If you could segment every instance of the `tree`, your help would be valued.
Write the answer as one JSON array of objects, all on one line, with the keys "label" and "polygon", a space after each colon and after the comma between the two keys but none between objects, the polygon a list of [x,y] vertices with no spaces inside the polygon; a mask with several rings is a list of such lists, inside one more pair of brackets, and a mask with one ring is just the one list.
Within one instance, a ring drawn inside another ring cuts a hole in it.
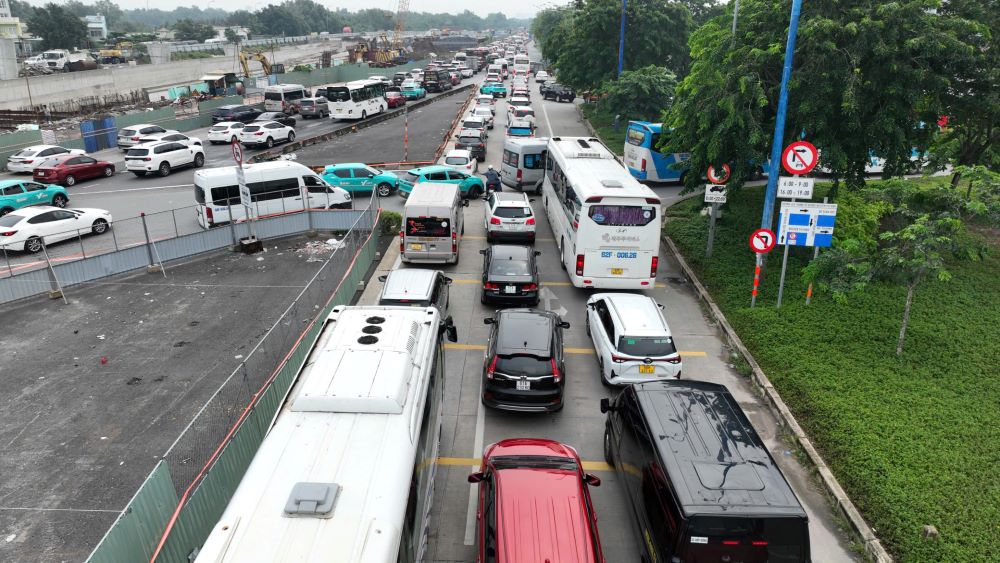
[{"label": "tree", "polygon": [[228,43],[238,44],[240,41],[240,36],[231,28],[227,27],[224,32],[225,37]]},{"label": "tree", "polygon": [[[953,81],[952,67],[972,51],[955,30],[968,28],[969,22],[955,16],[933,14],[925,0],[902,0],[889,4],[871,0],[815,0],[801,13],[784,139],[796,139],[802,134],[821,149],[823,164],[854,188],[864,184],[864,167],[873,152],[886,160],[886,176],[896,175],[910,167],[912,149],[925,150],[930,144],[941,107],[941,97]],[[711,20],[691,35],[692,69],[679,86],[668,122],[674,131],[667,150],[691,153],[691,169],[704,171],[711,164],[764,162],[769,158],[787,33],[789,9],[785,0],[741,0],[737,36],[730,32],[732,12]],[[737,166],[729,185],[738,187],[749,176],[751,166]],[[698,174],[690,174],[689,188],[699,181]]]},{"label": "tree", "polygon": [[288,7],[288,3],[280,5],[269,5],[261,9],[256,15],[264,34],[276,36],[297,36],[306,34],[309,30],[309,26],[302,16]]},{"label": "tree", "polygon": [[562,41],[556,41],[556,36],[564,36],[568,33],[567,22],[574,12],[573,8],[562,7],[560,8],[548,8],[537,13],[531,25],[531,31],[541,52],[543,59],[554,62],[556,61]]},{"label": "tree", "polygon": [[41,47],[44,50],[61,48],[66,49],[84,47],[88,46],[89,42],[86,25],[82,20],[59,5],[50,2],[43,7],[35,8],[26,23],[33,34],[42,38]]},{"label": "tree", "polygon": [[189,19],[183,19],[176,22],[173,26],[175,34],[175,39],[183,41],[197,41],[199,43],[216,36],[214,28],[208,24],[193,21]]},{"label": "tree", "polygon": [[664,110],[669,108],[676,85],[676,78],[674,74],[662,67],[651,65],[634,71],[626,71],[616,80],[609,80],[602,88],[602,92],[606,94],[599,102],[600,109],[612,115],[619,114],[628,119],[657,120]]}]

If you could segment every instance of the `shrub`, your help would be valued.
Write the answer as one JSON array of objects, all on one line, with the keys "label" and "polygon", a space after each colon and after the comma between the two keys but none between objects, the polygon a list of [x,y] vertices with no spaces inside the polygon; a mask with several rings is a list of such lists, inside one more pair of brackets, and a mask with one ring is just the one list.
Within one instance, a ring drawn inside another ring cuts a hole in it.
[{"label": "shrub", "polygon": [[379,222],[379,228],[382,234],[397,234],[402,224],[402,215],[397,212],[382,210]]}]

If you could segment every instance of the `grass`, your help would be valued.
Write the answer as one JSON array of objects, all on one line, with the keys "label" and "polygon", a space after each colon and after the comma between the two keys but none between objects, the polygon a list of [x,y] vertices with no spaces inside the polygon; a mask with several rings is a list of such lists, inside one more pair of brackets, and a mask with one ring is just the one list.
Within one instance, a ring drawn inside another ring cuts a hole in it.
[{"label": "grass", "polygon": [[[905,298],[905,287],[878,283],[840,305],[821,292],[806,306],[801,269],[812,256],[812,249],[791,250],[782,309],[775,308],[781,259],[780,246],[770,256],[755,309],[749,308],[754,260],[748,248],[748,235],[760,223],[763,189],[747,188],[731,195],[717,227],[714,256],[709,262],[704,259],[708,219],[698,213],[702,202],[690,199],[667,210],[666,232],[673,238],[738,333],[813,440],[845,489],[890,552],[901,562],[975,562],[1000,560],[1000,351],[1000,253],[995,245],[985,261],[950,263],[953,279],[947,283],[928,281],[917,288],[903,357],[894,354]],[[938,539],[924,539],[920,533],[927,523],[941,531]],[[815,201],[821,199],[826,189],[817,186]]]},{"label": "grass", "polygon": [[620,123],[619,131],[615,133],[613,125],[614,115],[598,110],[596,104],[584,104],[579,107],[583,114],[593,127],[597,133],[599,138],[607,145],[610,150],[619,156],[623,155],[625,140],[625,132],[628,125],[628,119],[622,119]]}]

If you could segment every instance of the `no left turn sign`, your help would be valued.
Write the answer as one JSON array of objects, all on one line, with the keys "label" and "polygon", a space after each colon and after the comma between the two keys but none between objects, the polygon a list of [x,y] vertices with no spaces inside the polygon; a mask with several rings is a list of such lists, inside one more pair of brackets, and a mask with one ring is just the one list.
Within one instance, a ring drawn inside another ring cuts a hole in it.
[{"label": "no left turn sign", "polygon": [[750,241],[750,247],[752,251],[759,254],[763,254],[768,252],[774,248],[776,241],[776,237],[773,231],[766,229],[758,229],[751,234]]}]

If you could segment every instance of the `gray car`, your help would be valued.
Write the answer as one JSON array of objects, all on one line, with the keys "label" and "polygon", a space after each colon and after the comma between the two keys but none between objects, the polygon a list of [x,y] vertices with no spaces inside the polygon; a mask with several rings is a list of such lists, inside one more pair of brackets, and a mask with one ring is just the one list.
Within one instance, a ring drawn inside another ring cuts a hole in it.
[{"label": "gray car", "polygon": [[296,102],[297,109],[303,119],[314,118],[321,118],[328,117],[330,113],[328,101],[325,97],[314,97],[312,98],[304,98]]}]

